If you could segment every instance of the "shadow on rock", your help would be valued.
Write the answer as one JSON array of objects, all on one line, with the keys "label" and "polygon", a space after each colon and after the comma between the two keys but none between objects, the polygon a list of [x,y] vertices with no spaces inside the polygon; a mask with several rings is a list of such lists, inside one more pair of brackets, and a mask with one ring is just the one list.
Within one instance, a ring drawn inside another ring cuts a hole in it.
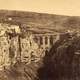
[{"label": "shadow on rock", "polygon": [[79,78],[80,72],[80,51],[79,53],[80,47],[80,37],[75,37],[71,39],[59,40],[54,44],[50,50],[47,55],[46,54],[43,60],[43,65],[40,69],[39,67],[38,73],[38,77],[39,75],[40,80],[79,80],[80,76]]}]

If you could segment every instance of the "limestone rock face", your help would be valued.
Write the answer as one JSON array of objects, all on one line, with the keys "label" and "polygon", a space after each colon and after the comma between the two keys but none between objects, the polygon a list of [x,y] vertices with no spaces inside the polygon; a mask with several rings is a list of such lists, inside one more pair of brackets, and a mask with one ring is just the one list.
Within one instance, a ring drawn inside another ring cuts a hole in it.
[{"label": "limestone rock face", "polygon": [[25,36],[23,39],[20,35],[21,35],[21,34],[19,26],[14,25],[4,24],[1,23],[0,26],[0,66],[3,66],[1,67],[8,65],[8,66],[17,62],[18,58],[19,60],[20,58],[21,62],[29,62],[30,63],[32,59],[34,62],[35,58],[39,58],[41,56],[37,54],[40,53],[38,51],[38,44],[34,41],[33,37],[34,36],[30,33],[25,34],[24,32]]},{"label": "limestone rock face", "polygon": [[[14,63],[17,56],[18,50],[18,36],[16,36],[12,37],[14,33],[15,34],[18,33],[20,30],[18,32],[19,26],[17,27],[16,25],[12,25],[12,26],[8,24],[5,24],[1,23],[0,26],[0,66],[2,67],[9,66],[13,60],[13,64]],[[12,59],[11,57],[12,54]],[[16,28],[17,28],[17,29],[16,30]],[[11,34],[12,34],[12,35],[11,35]]]},{"label": "limestone rock face", "polygon": [[37,50],[38,48],[38,44],[34,42],[33,37],[31,34],[30,36],[26,36],[26,38],[22,39],[21,40],[21,50],[22,48],[21,55],[22,60],[23,62],[26,58],[27,60],[25,61],[30,60],[31,60],[31,56],[34,55],[36,58],[38,55]]}]

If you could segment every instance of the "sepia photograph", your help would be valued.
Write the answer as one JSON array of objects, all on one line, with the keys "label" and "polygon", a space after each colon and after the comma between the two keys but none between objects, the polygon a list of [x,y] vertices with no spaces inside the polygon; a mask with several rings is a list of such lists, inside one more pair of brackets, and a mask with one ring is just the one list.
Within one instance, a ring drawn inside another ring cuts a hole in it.
[{"label": "sepia photograph", "polygon": [[78,0],[0,0],[0,80],[80,80],[80,1]]}]

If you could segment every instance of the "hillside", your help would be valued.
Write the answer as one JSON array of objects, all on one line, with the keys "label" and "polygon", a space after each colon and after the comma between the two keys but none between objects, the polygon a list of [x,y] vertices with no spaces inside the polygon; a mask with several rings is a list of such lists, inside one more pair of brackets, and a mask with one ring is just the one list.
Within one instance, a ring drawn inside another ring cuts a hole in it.
[{"label": "hillside", "polygon": [[[79,29],[80,27],[80,17],[76,16],[65,16],[53,14],[38,13],[35,12],[17,11],[0,10],[0,22],[8,22],[12,24],[20,24],[21,26],[22,27],[23,27],[28,30],[31,31],[39,33],[47,33],[45,32],[51,33],[58,32],[62,32],[68,29]],[[13,18],[10,20],[8,20],[8,18]]]}]

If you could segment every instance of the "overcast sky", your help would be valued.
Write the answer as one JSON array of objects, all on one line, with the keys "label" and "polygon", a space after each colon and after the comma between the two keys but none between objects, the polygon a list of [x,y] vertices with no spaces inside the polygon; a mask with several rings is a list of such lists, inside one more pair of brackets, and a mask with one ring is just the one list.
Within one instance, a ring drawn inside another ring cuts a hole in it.
[{"label": "overcast sky", "polygon": [[72,15],[76,16],[80,16],[80,0],[0,0],[0,9],[16,10],[22,10],[29,11],[38,12],[45,13],[58,14],[65,15],[69,15],[74,16]]}]

